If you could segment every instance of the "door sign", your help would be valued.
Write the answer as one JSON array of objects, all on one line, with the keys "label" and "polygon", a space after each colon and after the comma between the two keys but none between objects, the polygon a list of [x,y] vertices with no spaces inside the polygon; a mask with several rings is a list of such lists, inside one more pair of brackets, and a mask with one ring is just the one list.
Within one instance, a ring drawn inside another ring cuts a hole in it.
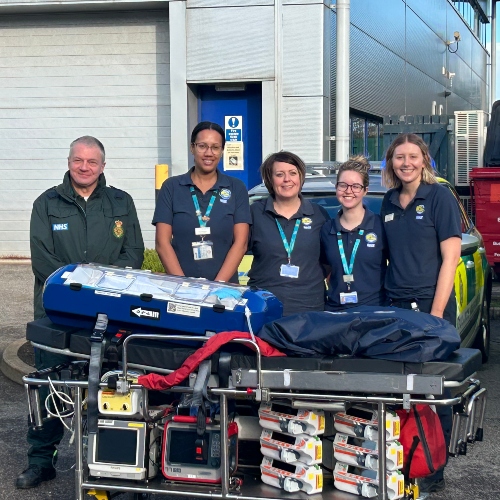
[{"label": "door sign", "polygon": [[225,116],[225,135],[226,141],[231,142],[242,142],[242,116]]}]

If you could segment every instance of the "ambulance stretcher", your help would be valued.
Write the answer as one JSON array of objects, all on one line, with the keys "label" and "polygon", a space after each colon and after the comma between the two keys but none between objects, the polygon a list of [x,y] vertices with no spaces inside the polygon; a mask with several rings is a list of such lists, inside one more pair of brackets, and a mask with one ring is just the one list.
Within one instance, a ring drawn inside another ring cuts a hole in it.
[{"label": "ambulance stretcher", "polygon": [[[453,405],[462,409],[456,412],[449,451],[451,455],[465,454],[468,443],[481,440],[487,392],[474,375],[481,365],[480,352],[472,349],[459,349],[448,362],[434,362],[419,364],[362,359],[322,358],[265,358],[261,356],[257,345],[250,340],[234,341],[243,344],[252,344],[257,354],[236,353],[231,361],[231,374],[226,387],[211,387],[209,392],[220,397],[222,429],[228,424],[227,399],[249,399],[257,401],[289,400],[294,408],[320,409],[333,412],[344,411],[352,403],[368,403],[374,405],[379,415],[378,449],[386,449],[385,425],[388,405],[400,405],[408,409],[413,404]],[[146,483],[120,480],[90,478],[83,464],[81,403],[84,389],[88,386],[87,381],[63,380],[52,382],[61,387],[71,387],[75,393],[76,499],[83,500],[87,491],[95,491],[99,500],[108,498],[98,492],[130,491],[138,495],[144,493],[166,494],[202,498],[261,499],[301,499],[310,498],[304,492],[287,493],[264,484],[258,478],[246,477],[241,487],[235,487],[230,480],[227,465],[227,436],[221,433],[221,485],[204,485],[169,483],[158,477]],[[179,367],[185,357],[194,350],[184,347],[164,349],[165,360],[162,368],[132,362],[142,343],[151,349],[151,344],[161,345],[166,337],[160,334],[133,334],[126,338],[121,350],[125,371],[134,367],[154,372],[166,373]],[[36,378],[24,377],[33,422],[41,424],[41,414],[36,410],[39,403],[36,387],[49,383]],[[322,493],[313,498],[340,500],[356,499],[356,497],[334,489],[330,481],[325,481]],[[379,477],[384,477],[387,471],[385,454],[381,454],[378,461]],[[69,355],[69,349],[59,349],[36,343],[35,347]],[[385,482],[380,481],[378,499],[388,499]],[[180,342],[192,339],[191,336],[169,336],[170,340]],[[190,387],[173,387],[174,392],[190,392]],[[445,388],[452,390],[452,398],[442,399]],[[207,341],[207,337],[197,337],[198,342]],[[79,357],[88,358],[88,354],[76,353]]]},{"label": "ambulance stretcher", "polygon": [[[226,322],[235,330],[250,331],[282,314],[273,296],[247,287],[235,287],[201,281],[93,265],[72,265],[55,272],[46,283],[44,303],[50,317],[28,324],[27,337],[36,348],[89,360],[92,348],[90,325],[99,313],[110,314],[110,326],[103,338],[103,354],[122,363],[121,388],[142,390],[144,416],[147,420],[148,390],[127,381],[127,373],[134,369],[165,375],[179,368],[188,356],[214,333],[224,331]],[[368,403],[378,411],[378,450],[386,449],[387,407],[397,405],[408,409],[413,404],[453,405],[456,411],[449,452],[453,455],[466,453],[468,443],[481,440],[487,391],[474,376],[481,365],[480,351],[460,348],[446,362],[408,363],[367,359],[324,357],[313,358],[263,357],[256,343],[248,339],[234,340],[228,354],[212,356],[211,379],[208,392],[220,398],[220,429],[228,427],[228,400],[237,399],[264,402],[287,401],[295,409],[316,409],[334,413],[343,412],[354,403]],[[82,400],[89,381],[68,379],[52,381],[55,386],[72,389],[75,403],[76,482],[75,499],[82,500],[89,491],[99,500],[108,499],[106,492],[128,491],[136,494],[151,493],[203,498],[259,499],[310,498],[303,492],[287,493],[262,483],[260,478],[245,477],[242,485],[229,477],[228,435],[220,433],[220,484],[213,485],[167,482],[159,476],[149,481],[140,482],[90,477],[83,459]],[[38,388],[49,382],[31,375],[24,378],[33,425],[43,425]],[[348,500],[356,497],[334,489],[332,481],[325,481],[322,493],[313,497],[336,500]],[[378,460],[378,477],[386,477],[387,466],[385,453],[381,453]],[[192,384],[170,388],[171,392],[192,393]],[[377,498],[388,499],[385,481],[380,481]],[[243,348],[241,344],[252,345],[255,353]],[[448,388],[453,396],[443,396]],[[145,293],[144,286],[153,293]]]}]

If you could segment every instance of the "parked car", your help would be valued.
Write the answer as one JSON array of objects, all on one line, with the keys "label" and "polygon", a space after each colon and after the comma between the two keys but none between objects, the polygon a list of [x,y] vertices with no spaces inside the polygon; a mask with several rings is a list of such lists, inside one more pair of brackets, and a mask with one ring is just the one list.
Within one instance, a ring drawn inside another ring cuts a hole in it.
[{"label": "parked car", "polygon": [[[467,214],[455,189],[445,179],[439,178],[439,182],[452,192],[456,200],[460,210],[462,224],[462,246],[461,259],[457,267],[455,278],[455,289],[457,300],[457,329],[461,335],[462,347],[474,347],[481,350],[483,362],[488,361],[490,344],[490,326],[489,307],[491,298],[492,282],[492,273],[487,261],[482,237]],[[335,195],[336,185],[336,174],[320,175],[307,175],[302,191],[304,197],[324,207],[332,218],[336,215],[340,207]],[[381,183],[381,174],[371,174],[368,194],[364,198],[365,205],[375,213],[379,213],[384,195],[387,190]],[[252,256],[246,254],[239,268],[239,275],[240,283],[245,284],[248,280],[247,273],[251,266]],[[263,183],[249,190],[250,204],[269,195]]]}]

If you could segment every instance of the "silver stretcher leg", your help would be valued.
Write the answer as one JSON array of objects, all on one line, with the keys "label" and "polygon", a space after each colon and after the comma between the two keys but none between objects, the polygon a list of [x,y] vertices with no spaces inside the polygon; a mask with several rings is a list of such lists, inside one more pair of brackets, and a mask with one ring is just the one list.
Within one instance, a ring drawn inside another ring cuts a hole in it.
[{"label": "silver stretcher leg", "polygon": [[486,402],[486,388],[480,388],[480,384],[477,380],[472,387],[471,385],[472,390],[467,390],[464,399],[460,404],[460,410],[456,411],[453,416],[453,426],[448,450],[450,455],[455,456],[467,454],[467,444],[475,442],[477,440],[482,440],[482,433]]},{"label": "silver stretcher leg", "polygon": [[475,436],[476,441],[483,441],[483,436],[484,420],[486,408],[487,395],[485,390],[480,400],[479,420],[478,423],[476,431]]},{"label": "silver stretcher leg", "polygon": [[[486,389],[482,388],[471,396],[467,406],[468,416],[469,414],[467,433],[467,439],[469,443],[474,443],[476,439],[476,435],[479,434],[482,441],[482,431],[486,400]],[[477,417],[479,414],[479,420]]]},{"label": "silver stretcher leg", "polygon": [[82,420],[81,414],[82,412],[82,388],[77,386],[75,389],[74,417],[75,449],[75,500],[84,500],[84,493],[82,488],[83,478],[83,465]]},{"label": "silver stretcher leg", "polygon": [[39,386],[24,384],[26,392],[28,403],[29,416],[30,424],[35,430],[40,430],[43,426],[43,420],[41,411],[39,391]]},{"label": "silver stretcher leg", "polygon": [[463,437],[467,430],[467,421],[468,417],[465,411],[456,411],[453,416],[453,423],[449,446],[448,451],[451,456],[458,456],[459,454],[463,454]]},{"label": "silver stretcher leg", "polygon": [[379,489],[378,490],[378,500],[387,500],[387,490],[386,467],[386,452],[385,454],[386,446],[386,404],[380,401],[378,404],[378,447],[379,451],[378,476]]}]

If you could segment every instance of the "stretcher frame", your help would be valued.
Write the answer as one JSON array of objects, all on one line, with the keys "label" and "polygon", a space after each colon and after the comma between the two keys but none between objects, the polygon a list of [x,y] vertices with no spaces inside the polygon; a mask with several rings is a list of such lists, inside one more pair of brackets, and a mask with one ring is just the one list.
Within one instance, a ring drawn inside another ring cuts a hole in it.
[{"label": "stretcher frame", "polygon": [[[258,344],[249,339],[235,339],[231,342],[249,345],[256,353],[256,369],[232,369],[229,388],[209,388],[210,392],[220,398],[220,428],[228,428],[228,399],[249,399],[257,402],[290,399],[294,408],[322,409],[328,411],[342,411],[346,403],[368,403],[377,407],[379,424],[378,431],[378,449],[385,449],[386,443],[385,429],[386,425],[387,405],[400,405],[408,410],[412,404],[423,404],[445,406],[462,405],[463,411],[455,412],[449,455],[465,454],[469,443],[481,440],[487,394],[474,373],[461,381],[446,381],[444,376],[439,375],[330,371],[268,370],[262,369],[261,354]],[[108,496],[99,496],[98,492],[123,492],[159,494],[202,498],[216,498],[232,500],[281,500],[285,498],[305,500],[311,496],[304,493],[286,493],[254,480],[245,481],[241,487],[232,481],[229,475],[228,438],[226,433],[221,432],[221,485],[204,485],[169,482],[160,477],[137,484],[132,481],[90,478],[84,465],[83,454],[82,405],[84,391],[88,386],[88,380],[51,380],[56,387],[70,388],[74,391],[75,473],[75,500],[84,500],[86,490],[100,499]],[[196,337],[184,335],[139,334],[129,335],[124,341],[122,355],[123,379],[130,389],[141,389],[147,393],[144,387],[126,382],[127,368],[141,368],[150,372],[167,373],[173,371],[128,363],[127,345],[135,339],[206,342],[210,337]],[[27,396],[31,423],[36,426],[42,425],[38,387],[50,385],[48,380],[27,376],[23,380]],[[351,500],[353,495],[334,489],[333,484],[324,486],[323,492],[313,496],[322,500]],[[59,349],[37,344],[33,346],[63,355],[89,359],[89,355],[72,353],[69,349]],[[379,459],[378,477],[386,477],[386,456],[381,452]],[[388,500],[386,481],[379,481],[378,500]],[[171,392],[193,392],[190,387],[172,387]],[[454,393],[453,397],[443,398],[446,389]],[[147,421],[147,404],[143,413]],[[101,382],[99,387],[106,388],[106,384]],[[423,394],[432,399],[418,397]]]}]

